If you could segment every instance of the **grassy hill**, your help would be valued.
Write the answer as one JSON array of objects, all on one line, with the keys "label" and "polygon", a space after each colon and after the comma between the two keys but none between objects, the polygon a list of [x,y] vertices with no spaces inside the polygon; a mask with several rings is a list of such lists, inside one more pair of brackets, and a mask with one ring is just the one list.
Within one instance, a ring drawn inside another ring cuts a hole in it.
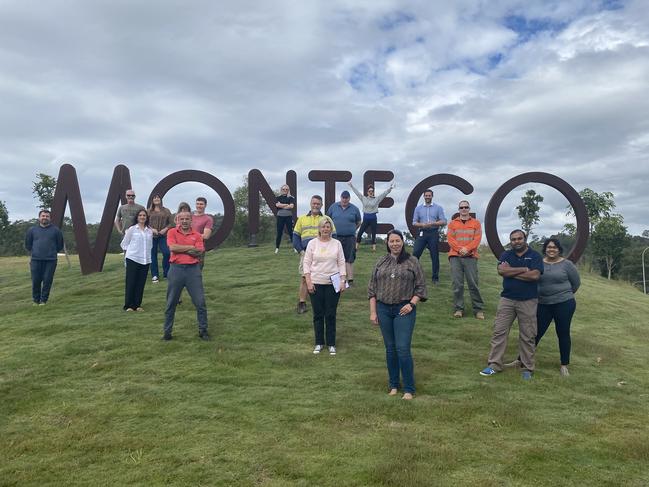
[{"label": "grassy hill", "polygon": [[[124,268],[120,255],[108,256],[104,272],[83,277],[76,262],[69,268],[61,261],[48,306],[32,306],[27,258],[0,258],[0,485],[259,485],[263,486],[596,485],[647,485],[649,481],[649,331],[649,299],[626,285],[585,274],[573,326],[573,351],[570,378],[560,378],[558,345],[551,329],[539,347],[535,378],[527,384],[512,370],[487,379],[477,374],[485,365],[500,281],[495,271],[495,261],[486,251],[479,267],[488,320],[453,320],[448,265],[442,257],[442,283],[419,308],[413,346],[418,394],[413,402],[387,396],[384,349],[379,331],[369,324],[365,284],[377,255],[362,247],[357,264],[356,287],[342,297],[338,315],[338,356],[313,356],[312,313],[296,316],[297,256],[285,247],[277,257],[269,247],[218,250],[208,254],[204,275],[212,342],[198,341],[194,309],[186,295],[177,315],[173,342],[161,342],[166,283],[146,285],[143,314],[122,312]],[[517,332],[512,332],[507,358],[515,358]],[[431,272],[428,257],[421,258],[427,275]]]}]

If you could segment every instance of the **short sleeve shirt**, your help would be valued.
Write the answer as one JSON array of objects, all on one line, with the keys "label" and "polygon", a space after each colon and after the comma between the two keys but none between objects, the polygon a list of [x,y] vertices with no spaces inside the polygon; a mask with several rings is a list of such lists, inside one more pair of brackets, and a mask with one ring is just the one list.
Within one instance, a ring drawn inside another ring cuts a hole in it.
[{"label": "short sleeve shirt", "polygon": [[209,215],[205,213],[201,215],[192,214],[192,229],[196,232],[202,235],[205,228],[212,229],[213,227],[213,218]]},{"label": "short sleeve shirt", "polygon": [[[521,301],[538,298],[538,282],[534,281],[524,281],[519,279],[503,277],[503,289],[501,296],[512,300]],[[538,270],[542,275],[544,271],[544,266],[542,258],[540,254],[528,247],[527,251],[523,255],[519,256],[512,250],[505,251],[501,256],[499,260],[499,264],[507,262],[512,267],[526,267],[532,270]]]}]

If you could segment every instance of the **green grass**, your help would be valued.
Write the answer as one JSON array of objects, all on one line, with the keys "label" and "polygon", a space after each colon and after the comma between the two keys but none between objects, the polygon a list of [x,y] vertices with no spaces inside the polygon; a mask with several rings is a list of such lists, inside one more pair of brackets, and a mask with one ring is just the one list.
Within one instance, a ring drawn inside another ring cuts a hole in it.
[{"label": "green grass", "polygon": [[[419,307],[413,345],[418,393],[413,402],[387,397],[383,346],[379,331],[369,324],[365,285],[377,255],[362,247],[356,267],[356,287],[342,297],[338,312],[338,357],[312,355],[312,313],[296,316],[297,257],[285,247],[276,257],[270,247],[217,250],[208,254],[204,275],[212,342],[198,341],[194,309],[187,296],[177,315],[173,342],[161,342],[166,283],[146,286],[143,313],[123,313],[123,266],[119,255],[108,256],[104,272],[82,277],[77,263],[59,264],[49,305],[32,308],[27,258],[0,258],[0,485],[259,485],[263,486],[596,485],[647,485],[649,481],[649,379],[647,375],[649,300],[628,285],[585,274],[574,321],[571,378],[560,379],[557,341],[551,328],[539,347],[535,379],[525,384],[513,370],[485,379],[477,374],[485,364],[500,285],[492,256],[481,259],[481,291],[486,302],[487,321],[453,320],[447,263],[442,257],[442,282]],[[512,331],[507,358],[515,358],[517,333]],[[421,260],[427,275],[431,272],[427,256]]]}]

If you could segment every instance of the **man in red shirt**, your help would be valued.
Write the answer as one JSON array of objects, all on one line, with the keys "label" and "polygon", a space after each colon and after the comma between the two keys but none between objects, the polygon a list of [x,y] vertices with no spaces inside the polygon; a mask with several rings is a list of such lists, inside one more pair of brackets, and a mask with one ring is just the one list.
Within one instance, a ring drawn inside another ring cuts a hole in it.
[{"label": "man in red shirt", "polygon": [[196,309],[199,329],[199,337],[203,340],[209,340],[206,303],[200,266],[200,256],[204,251],[203,236],[192,229],[192,215],[188,212],[182,212],[177,215],[179,225],[167,231],[167,243],[171,253],[170,260],[170,269],[168,274],[167,303],[165,314],[164,334],[163,340],[172,340],[172,331],[176,307],[183,288],[186,288]]}]

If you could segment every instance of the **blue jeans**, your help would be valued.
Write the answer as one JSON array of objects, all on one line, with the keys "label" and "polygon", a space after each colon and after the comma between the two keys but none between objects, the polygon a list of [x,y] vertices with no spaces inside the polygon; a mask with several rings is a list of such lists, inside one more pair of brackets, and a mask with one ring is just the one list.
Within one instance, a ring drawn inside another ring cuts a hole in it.
[{"label": "blue jeans", "polygon": [[170,335],[173,327],[175,312],[182,289],[186,287],[196,309],[199,332],[206,332],[208,327],[206,303],[202,279],[202,273],[198,263],[196,264],[172,264],[168,275],[167,302],[165,316],[164,333]]},{"label": "blue jeans", "polygon": [[163,271],[163,277],[167,278],[170,266],[169,262],[170,254],[166,239],[166,235],[162,236],[154,237],[151,252],[151,273],[152,277],[159,277],[158,259],[157,255],[159,249],[163,257],[162,263]]},{"label": "blue jeans", "polygon": [[51,287],[53,282],[53,278],[57,265],[57,260],[40,260],[32,259],[30,263],[30,267],[32,282],[32,295],[34,303],[47,303],[49,296]]},{"label": "blue jeans", "polygon": [[413,255],[418,259],[420,258],[426,248],[428,248],[431,257],[432,265],[432,281],[439,281],[439,270],[440,266],[438,249],[439,237],[439,231],[435,229],[433,230],[428,230],[421,232],[420,236],[416,238],[413,250]]},{"label": "blue jeans", "polygon": [[399,316],[399,311],[408,301],[392,305],[386,304],[379,301],[377,305],[377,314],[386,350],[386,360],[389,378],[389,389],[399,389],[400,371],[403,382],[403,391],[415,394],[414,367],[411,351],[411,341],[416,319],[416,309],[404,316]]}]

